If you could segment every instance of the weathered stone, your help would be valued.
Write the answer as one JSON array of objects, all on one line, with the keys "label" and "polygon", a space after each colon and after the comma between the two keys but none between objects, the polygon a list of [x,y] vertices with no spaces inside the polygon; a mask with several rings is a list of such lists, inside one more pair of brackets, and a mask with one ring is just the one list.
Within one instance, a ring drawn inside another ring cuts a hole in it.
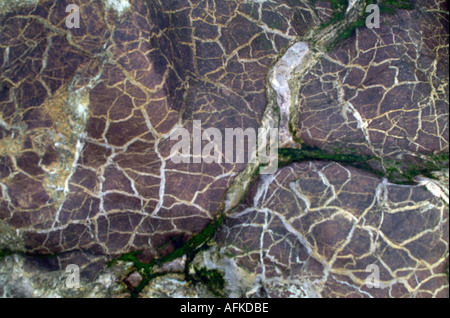
[{"label": "weathered stone", "polygon": [[[448,59],[448,11],[446,1],[417,0],[408,10],[388,11],[396,4],[382,2],[381,28],[352,28],[363,24],[365,0],[338,1],[248,0],[189,0],[151,1],[142,0],[0,1],[0,258],[0,268],[1,294],[6,297],[121,297],[125,286],[142,297],[210,297],[214,296],[249,297],[448,297],[448,284],[444,272],[448,262]],[[176,129],[185,127],[192,136],[194,121],[200,120],[204,129],[212,127],[224,133],[226,128],[279,128],[281,145],[303,154],[294,160],[304,161],[278,170],[275,174],[261,177],[253,187],[260,163],[193,163],[175,163],[170,156]],[[77,264],[82,277],[82,289],[68,290],[60,284],[66,267]],[[381,288],[369,289],[364,283],[370,263],[380,267]],[[80,28],[67,28],[68,4],[76,4],[80,10]],[[341,162],[367,169],[410,185],[404,187]],[[127,264],[115,263],[116,274],[105,268],[106,262],[122,255]],[[219,279],[219,291],[207,281],[208,274]],[[143,290],[140,284],[155,276]],[[337,162],[316,162],[313,158],[332,160]],[[206,241],[211,247],[200,252]]]},{"label": "weathered stone", "polygon": [[[333,153],[355,153],[381,158],[384,171],[396,170],[406,170],[423,156],[435,153],[448,153],[449,145],[448,110],[449,106],[448,74],[441,71],[448,68],[448,16],[435,10],[445,11],[445,2],[418,1],[414,10],[399,10],[392,14],[381,14],[380,28],[361,28],[356,30],[355,35],[336,46],[328,53],[324,54],[298,83],[298,102],[291,116],[291,126],[296,137],[309,146],[314,146]],[[400,161],[398,166],[393,166],[392,161]]]},{"label": "weathered stone", "polygon": [[139,272],[136,271],[132,273],[125,279],[125,282],[128,286],[129,288],[133,289],[139,286],[143,279]]},{"label": "weathered stone", "polygon": [[[37,253],[61,253],[74,250],[87,251],[93,249],[101,255],[110,256],[141,250],[153,257],[163,256],[158,248],[182,233],[185,240],[199,232],[221,212],[223,197],[236,176],[245,168],[245,164],[173,164],[170,159],[170,148],[176,143],[168,137],[179,127],[185,127],[192,131],[192,120],[201,120],[207,127],[224,128],[258,128],[265,106],[265,77],[267,69],[277,57],[280,49],[275,43],[287,42],[295,36],[288,28],[287,20],[295,8],[274,3],[252,5],[253,10],[265,6],[261,24],[234,1],[223,0],[212,13],[205,1],[191,7],[190,1],[178,1],[176,14],[171,5],[145,1],[95,2],[74,1],[80,8],[80,28],[68,29],[65,24],[67,1],[56,1],[44,1],[36,6],[23,7],[20,15],[15,15],[14,9],[2,16],[0,46],[6,59],[2,66],[2,86],[5,91],[1,98],[4,126],[15,133],[2,139],[2,181],[9,196],[2,196],[2,222],[17,229],[17,240],[26,245],[28,250]],[[219,22],[215,25],[210,19],[211,14],[216,15]],[[279,27],[273,29],[267,25],[280,22]],[[14,166],[7,162],[9,157],[14,157]]]},{"label": "weathered stone", "polygon": [[[448,297],[448,280],[445,272],[448,265],[448,204],[423,186],[402,186],[393,184],[363,171],[328,162],[304,162],[285,167],[272,176],[261,177],[237,211],[228,217],[218,234],[217,241],[222,254],[230,255],[239,268],[258,275],[255,282],[249,286],[237,284],[249,290],[265,289],[271,297],[421,297],[425,296]],[[368,265],[376,265],[379,271],[379,288],[370,288],[367,283],[372,270]]]}]

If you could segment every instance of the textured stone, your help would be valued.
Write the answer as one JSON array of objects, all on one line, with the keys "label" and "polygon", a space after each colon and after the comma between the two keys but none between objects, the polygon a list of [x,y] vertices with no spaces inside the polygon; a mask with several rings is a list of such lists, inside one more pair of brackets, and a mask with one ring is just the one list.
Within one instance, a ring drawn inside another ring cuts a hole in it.
[{"label": "textured stone", "polygon": [[[238,267],[258,275],[252,289],[266,290],[270,297],[448,297],[448,280],[445,273],[448,263],[448,226],[449,214],[448,205],[423,186],[406,186],[393,184],[363,171],[328,162],[304,162],[285,167],[272,176],[261,177],[237,211],[228,217],[218,234],[217,241],[223,254],[232,255]],[[380,288],[369,288],[366,280],[372,272],[366,268],[372,264],[378,266],[380,277]]]},{"label": "textured stone", "polygon": [[136,271],[132,273],[125,279],[125,283],[132,289],[135,288],[139,286],[143,279],[139,272]]},{"label": "textured stone", "polygon": [[[380,29],[352,28],[362,24],[366,1],[220,0],[112,0],[0,1],[0,258],[0,294],[7,297],[123,297],[126,286],[141,297],[363,297],[448,297],[448,169],[434,164],[448,157],[448,6],[445,1],[417,0],[408,10],[382,11]],[[301,153],[313,147],[336,162],[316,161],[308,155],[270,175],[257,177],[259,163],[175,163],[170,158],[176,129],[184,127],[192,134],[196,120],[201,120],[203,128],[215,127],[224,134],[226,128],[280,128],[280,145]],[[380,176],[349,166],[359,154],[376,158],[363,163],[366,169],[387,176],[398,170],[408,185],[394,184]],[[62,284],[65,268],[73,263],[80,267],[82,289],[68,289]],[[370,289],[364,284],[370,263],[380,267],[381,288]],[[77,4],[80,10],[80,28],[67,29],[68,4]],[[211,272],[225,279],[223,290],[218,291],[205,280]],[[109,270],[105,263],[122,255],[122,259]]]},{"label": "textured stone", "polygon": [[309,146],[315,146],[330,152],[356,153],[381,158],[384,169],[393,168],[389,160],[396,160],[401,157],[404,163],[416,161],[420,156],[449,151],[448,102],[449,98],[448,73],[443,69],[448,69],[448,16],[443,13],[446,7],[446,2],[418,1],[416,10],[398,10],[393,15],[381,14],[380,28],[369,29],[364,27],[356,30],[356,34],[338,45],[328,53],[324,54],[299,82],[298,101],[291,118],[295,136]]},{"label": "textured stone", "polygon": [[[251,5],[252,11],[263,5],[264,20],[268,12],[276,14],[260,26],[249,13],[247,4],[222,0],[211,13],[205,0],[192,7],[188,1],[156,3],[138,0],[133,1],[76,1],[80,8],[81,28],[67,29],[64,24],[66,1],[45,1],[36,6],[24,7],[21,15],[15,16],[14,11],[2,16],[0,47],[7,59],[2,66],[2,127],[9,135],[2,139],[2,181],[7,193],[2,198],[2,222],[17,229],[17,241],[25,245],[27,250],[36,253],[61,253],[77,250],[110,256],[140,250],[153,257],[163,256],[158,247],[181,235],[186,240],[203,229],[221,211],[223,197],[236,176],[245,168],[245,164],[174,164],[170,159],[170,150],[175,143],[169,137],[179,126],[192,130],[192,120],[200,120],[205,125],[223,130],[229,127],[258,128],[265,106],[265,74],[281,49],[295,35],[285,21],[279,29],[272,29],[265,24],[293,14],[294,8],[273,3]],[[216,16],[218,22],[212,23],[211,16]]]}]

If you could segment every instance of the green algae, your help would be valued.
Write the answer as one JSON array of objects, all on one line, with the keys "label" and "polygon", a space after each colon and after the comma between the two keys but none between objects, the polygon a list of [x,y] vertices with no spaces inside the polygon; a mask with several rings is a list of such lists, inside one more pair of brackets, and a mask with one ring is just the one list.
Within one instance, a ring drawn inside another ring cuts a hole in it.
[{"label": "green algae", "polygon": [[9,250],[5,249],[6,250],[0,250],[0,261],[5,257],[13,254],[13,252]]},{"label": "green algae", "polygon": [[312,161],[329,161],[351,166],[365,170],[381,176],[383,175],[383,173],[372,168],[370,164],[371,161],[378,161],[378,158],[354,153],[327,152],[317,147],[308,146],[303,144],[301,149],[281,148],[278,153],[279,157],[279,164],[281,168],[295,162]]},{"label": "green algae", "polygon": [[[108,267],[112,266],[118,261],[131,262],[136,270],[142,275],[143,279],[139,286],[131,290],[130,291],[131,297],[134,298],[138,297],[140,293],[154,278],[166,275],[168,273],[154,273],[153,269],[167,263],[186,255],[187,259],[185,267],[185,276],[187,281],[192,280],[196,282],[204,281],[206,276],[191,277],[188,270],[190,264],[197,253],[201,251],[214,236],[221,225],[223,221],[223,216],[222,216],[212,222],[199,234],[195,235],[182,246],[171,253],[159,259],[155,259],[149,263],[141,262],[138,257],[143,251],[135,251],[124,254],[108,263]],[[210,284],[217,285],[216,283],[212,283]]]},{"label": "green algae", "polygon": [[194,275],[189,274],[186,278],[186,281],[190,282],[194,284],[201,283],[205,285],[209,291],[217,297],[224,297],[224,291],[225,283],[224,274],[220,271],[215,269],[209,270],[204,267],[200,268],[194,267]]},{"label": "green algae", "polygon": [[394,14],[397,9],[411,10],[414,8],[412,3],[411,0],[382,0],[380,4],[380,12],[383,13]]},{"label": "green algae", "polygon": [[[411,0],[382,0],[377,2],[374,0],[366,0],[362,12],[361,11],[358,18],[355,22],[348,23],[346,27],[338,32],[336,39],[325,48],[325,51],[330,51],[339,43],[349,38],[354,34],[356,29],[363,27],[366,23],[366,19],[371,14],[366,10],[368,5],[377,4],[380,10],[380,14],[394,14],[396,10],[401,9],[408,10],[412,10],[414,7]],[[342,21],[346,20],[346,9],[348,5],[348,1],[342,0],[328,0],[332,3],[333,11],[333,16],[328,22],[321,25],[322,29]]]},{"label": "green algae", "polygon": [[384,160],[386,167],[386,172],[385,176],[391,181],[395,183],[406,184],[415,184],[414,178],[420,175],[432,179],[436,179],[433,172],[449,168],[449,153],[443,153],[433,154],[433,153],[415,161],[409,160],[400,161],[398,160],[392,160],[388,159]]},{"label": "green algae", "polygon": [[282,148],[278,150],[280,167],[296,162],[310,161],[314,160],[335,162],[361,169],[382,177],[386,177],[391,182],[397,184],[411,185],[416,184],[415,179],[418,176],[423,176],[432,179],[436,179],[433,172],[449,168],[449,153],[430,154],[422,158],[416,158],[416,160],[403,160],[386,159],[382,160],[378,157],[358,154],[355,150],[346,152],[339,148],[332,152],[328,152],[322,149],[303,144],[301,149]]}]

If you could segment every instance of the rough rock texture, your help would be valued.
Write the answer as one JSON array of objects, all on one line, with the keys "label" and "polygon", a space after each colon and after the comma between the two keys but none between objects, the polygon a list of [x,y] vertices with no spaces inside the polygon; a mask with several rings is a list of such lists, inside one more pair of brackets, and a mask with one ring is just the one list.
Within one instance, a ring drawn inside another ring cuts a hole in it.
[{"label": "rough rock texture", "polygon": [[[368,1],[251,0],[40,0],[0,0],[0,268],[1,294],[5,297],[123,297],[125,288],[139,297],[207,297],[211,296],[284,297],[448,297],[448,153],[448,8],[445,1],[413,0],[406,10],[384,5],[379,29],[360,28]],[[185,127],[192,135],[194,120],[201,120],[203,129],[215,127],[225,135],[225,128],[280,128],[280,144],[300,152],[315,147],[337,161],[319,162],[310,156],[257,180],[258,163],[197,163],[192,155],[189,163],[173,163],[171,153],[177,128]],[[82,289],[66,289],[63,270],[70,264],[79,265]],[[370,263],[380,267],[381,288],[369,289],[364,283]],[[80,9],[80,28],[67,28],[68,4],[77,4]],[[352,158],[367,158],[369,168],[380,175],[350,167]],[[123,255],[110,270],[105,263]],[[392,184],[389,180],[411,183],[407,185]]]},{"label": "rough rock texture", "polygon": [[[384,170],[394,169],[405,170],[420,157],[432,153],[449,152],[449,89],[448,62],[449,58],[448,21],[445,2],[417,1],[418,10],[399,10],[393,15],[385,14],[381,15],[380,28],[371,29],[364,27],[356,30],[356,34],[320,58],[315,66],[299,81],[298,99],[291,122],[295,136],[308,145],[317,147],[332,152],[356,153],[380,158]],[[393,161],[403,161],[395,167]]]},{"label": "rough rock texture", "polygon": [[126,277],[125,273],[132,270],[132,263],[124,263],[118,264],[112,268],[104,270],[97,275],[96,279],[91,281],[83,279],[80,280],[80,288],[68,288],[66,282],[69,277],[64,270],[60,271],[49,268],[47,262],[31,257],[27,257],[22,255],[9,255],[0,261],[0,297],[5,298],[103,298],[111,297],[122,298],[128,298],[129,294],[126,287],[122,282]]},{"label": "rough rock texture", "polygon": [[174,274],[168,274],[162,277],[159,277],[151,281],[149,285],[141,292],[140,297],[143,298],[183,298],[187,297],[192,298],[212,298],[215,296],[210,292],[203,286],[196,286],[191,283],[185,281],[184,275]]},{"label": "rough rock texture", "polygon": [[[266,104],[265,77],[267,69],[296,31],[285,22],[294,14],[287,4],[279,7],[273,3],[262,5],[261,11],[254,11],[257,6],[225,0],[216,6],[213,2],[198,1],[194,4],[184,1],[158,3],[140,0],[131,2],[131,7],[118,18],[112,10],[106,14],[101,2],[80,1],[81,28],[67,29],[65,23],[67,1],[45,1],[35,7],[26,7],[3,16],[0,44],[2,56],[2,167],[2,223],[17,230],[16,244],[31,252],[55,254],[74,250],[97,255],[118,255],[135,250],[145,250],[148,257],[160,256],[158,248],[174,237],[184,236],[182,242],[205,227],[221,210],[223,196],[236,175],[244,168],[245,164],[174,164],[170,159],[170,151],[175,142],[168,139],[177,127],[185,127],[192,131],[192,120],[201,120],[204,127],[258,128]],[[259,15],[264,23],[260,26],[254,22]]]},{"label": "rough rock texture", "polygon": [[[265,289],[270,297],[418,297],[448,297],[448,282],[445,272],[447,264],[449,236],[448,229],[449,215],[448,204],[422,186],[395,185],[363,171],[329,162],[306,162],[293,164],[278,171],[275,175],[263,177],[251,189],[247,198],[237,211],[227,219],[218,234],[217,241],[223,248],[222,253],[234,255],[237,265],[258,275],[260,288]],[[365,270],[371,263],[379,267],[380,288],[368,288],[365,283],[371,272]]]}]

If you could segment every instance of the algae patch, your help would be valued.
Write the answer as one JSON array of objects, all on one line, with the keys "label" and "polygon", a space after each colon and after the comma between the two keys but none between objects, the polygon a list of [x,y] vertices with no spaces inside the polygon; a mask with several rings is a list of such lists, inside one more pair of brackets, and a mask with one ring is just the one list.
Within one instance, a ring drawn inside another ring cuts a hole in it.
[{"label": "algae patch", "polygon": [[139,286],[131,290],[130,291],[131,297],[137,298],[142,290],[147,286],[150,281],[157,277],[166,275],[168,273],[160,272],[156,272],[155,269],[160,268],[162,265],[175,260],[185,255],[187,256],[187,259],[185,267],[185,276],[187,281],[190,280],[197,282],[204,282],[208,276],[215,281],[219,279],[217,274],[201,271],[200,271],[198,275],[191,277],[189,273],[189,267],[196,254],[203,248],[207,242],[213,238],[223,221],[223,215],[216,220],[210,223],[201,233],[194,236],[183,245],[171,253],[160,259],[155,259],[149,263],[145,263],[139,260],[138,256],[143,253],[140,250],[125,254],[114,260],[109,263],[107,267],[110,267],[119,261],[131,262],[136,270],[142,275],[143,279]]},{"label": "algae patch", "polygon": [[209,270],[204,267],[200,268],[194,267],[195,275],[187,275],[186,280],[191,282],[195,284],[198,283],[203,283],[208,289],[211,292],[217,297],[224,297],[224,293],[225,281],[223,273],[216,269]]},{"label": "algae patch", "polygon": [[397,159],[384,159],[383,161],[377,157],[352,153],[346,153],[338,151],[332,152],[328,152],[319,148],[302,145],[302,149],[287,149],[285,148],[279,149],[279,162],[282,167],[294,162],[298,162],[316,160],[322,160],[344,164],[367,171],[382,177],[386,177],[390,182],[398,184],[416,184],[416,176],[423,176],[432,179],[436,179],[433,172],[449,168],[449,153],[432,154],[419,158]]}]

